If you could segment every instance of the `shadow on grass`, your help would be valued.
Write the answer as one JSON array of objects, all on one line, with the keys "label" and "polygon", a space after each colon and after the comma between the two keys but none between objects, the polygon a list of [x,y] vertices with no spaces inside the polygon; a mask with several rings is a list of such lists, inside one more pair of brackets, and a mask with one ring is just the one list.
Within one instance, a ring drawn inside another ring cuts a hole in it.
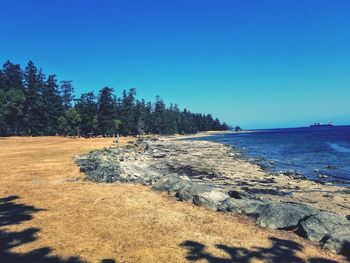
[{"label": "shadow on grass", "polygon": [[218,244],[214,247],[226,253],[228,257],[218,257],[206,251],[206,246],[198,242],[188,240],[181,243],[180,247],[186,248],[188,251],[186,259],[190,261],[205,260],[210,263],[248,263],[253,261],[251,260],[257,260],[265,262],[274,262],[278,263],[282,262],[295,263],[336,263],[337,261],[330,260],[322,258],[312,258],[305,261],[296,254],[303,250],[303,246],[293,241],[286,240],[275,238],[270,238],[272,244],[269,248],[261,247],[254,247],[250,250],[245,248],[237,247],[230,247],[222,244]]},{"label": "shadow on grass", "polygon": [[[78,257],[71,257],[67,259],[63,259],[57,256],[50,255],[53,250],[49,247],[44,247],[30,251],[31,252],[21,253],[14,252],[11,250],[34,241],[37,239],[37,233],[41,230],[38,228],[30,228],[17,232],[13,232],[5,230],[4,227],[8,226],[21,224],[22,222],[31,220],[34,213],[45,210],[43,209],[39,209],[29,205],[21,204],[14,202],[20,198],[17,196],[10,196],[5,198],[0,198],[0,262],[23,263],[23,262],[36,263],[80,263],[84,262]],[[116,262],[112,259],[105,259],[100,262]]]}]

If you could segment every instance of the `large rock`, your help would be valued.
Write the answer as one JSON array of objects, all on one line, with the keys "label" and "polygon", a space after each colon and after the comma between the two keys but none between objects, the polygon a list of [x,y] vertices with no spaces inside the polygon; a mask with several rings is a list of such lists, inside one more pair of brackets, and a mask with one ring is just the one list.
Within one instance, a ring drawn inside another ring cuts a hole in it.
[{"label": "large rock", "polygon": [[187,201],[193,201],[194,197],[206,192],[210,192],[215,189],[214,188],[210,186],[208,186],[193,182],[190,181],[191,183],[184,186],[179,189],[176,195],[179,199]]},{"label": "large rock", "polygon": [[192,181],[186,178],[180,178],[179,176],[173,175],[168,175],[163,177],[158,180],[152,185],[152,189],[160,191],[171,192],[176,192],[180,189],[190,185],[192,185]]},{"label": "large rock", "polygon": [[301,204],[276,202],[271,202],[265,207],[257,219],[257,224],[263,227],[274,229],[290,229],[294,228],[298,226],[299,222],[310,216],[317,214],[318,210],[309,206]]},{"label": "large rock", "polygon": [[331,236],[335,231],[340,230],[345,233],[348,232],[350,236],[350,221],[344,217],[327,211],[320,211],[320,212],[310,217],[306,220],[301,222],[299,230],[302,235],[313,241],[319,242],[327,236]]},{"label": "large rock", "polygon": [[218,206],[218,211],[223,211],[240,214],[244,214],[251,217],[256,218],[263,212],[267,205],[267,201],[256,200],[252,199],[241,199],[229,198],[225,200]]},{"label": "large rock", "polygon": [[242,209],[242,212],[246,215],[252,217],[256,219],[262,215],[266,208],[270,203],[272,201],[267,200],[261,201],[263,200],[248,200],[250,199],[246,200],[245,204]]},{"label": "large rock", "polygon": [[346,230],[341,228],[331,234],[331,235],[325,242],[323,246],[323,248],[325,248],[333,251],[337,253],[345,255],[350,261],[350,235],[349,226]]},{"label": "large rock", "polygon": [[122,173],[118,162],[111,156],[109,151],[105,150],[100,152],[93,152],[75,159],[76,163],[80,166],[80,171],[85,173],[86,177],[90,180],[96,182],[102,182],[109,183],[117,181],[120,177],[121,173]]},{"label": "large rock", "polygon": [[183,178],[175,175],[168,175],[161,178],[154,183],[152,187],[155,190],[161,191],[165,191],[171,193],[175,193],[175,196],[184,201],[188,201],[192,202],[197,205],[202,205],[207,207],[213,210],[217,210],[219,205],[225,200],[229,198],[229,195],[210,186],[207,186],[196,183],[187,178]]},{"label": "large rock", "polygon": [[243,208],[246,204],[245,200],[232,198],[227,198],[218,206],[218,210],[224,212],[238,213],[238,214],[242,213],[243,209]]},{"label": "large rock", "polygon": [[229,198],[229,195],[220,191],[216,190],[213,190],[209,192],[205,192],[199,193],[200,194],[194,196],[193,201],[193,203],[197,205],[201,205],[205,206],[210,209],[215,211],[219,209],[219,207],[223,201]]}]

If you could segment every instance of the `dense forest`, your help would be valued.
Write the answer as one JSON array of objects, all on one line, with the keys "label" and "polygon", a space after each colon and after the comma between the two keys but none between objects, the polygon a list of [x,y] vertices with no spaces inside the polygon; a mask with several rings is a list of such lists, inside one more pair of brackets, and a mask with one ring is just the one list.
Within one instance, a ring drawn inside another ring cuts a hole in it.
[{"label": "dense forest", "polygon": [[195,133],[199,131],[216,130],[227,130],[228,126],[210,115],[190,112],[186,109],[180,110],[176,104],[166,105],[158,95],[153,103],[136,99],[136,89],[123,90],[121,97],[116,97],[112,88],[106,87],[102,88],[96,96],[93,92],[83,93],[79,98],[75,99],[72,81],[58,81],[55,75],[45,75],[42,70],[37,68],[31,60],[22,71],[21,65],[6,61],[0,71],[0,136],[23,135],[35,136],[50,135],[112,136],[118,133],[125,135],[134,135],[146,133],[161,134],[182,134]]}]

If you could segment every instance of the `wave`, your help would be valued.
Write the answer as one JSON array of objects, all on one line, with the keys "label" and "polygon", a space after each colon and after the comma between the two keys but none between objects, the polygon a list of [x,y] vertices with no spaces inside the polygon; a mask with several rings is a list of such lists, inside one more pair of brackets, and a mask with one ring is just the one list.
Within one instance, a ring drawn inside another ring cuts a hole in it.
[{"label": "wave", "polygon": [[345,147],[337,143],[335,143],[327,142],[328,145],[334,150],[341,153],[350,153],[350,147]]}]

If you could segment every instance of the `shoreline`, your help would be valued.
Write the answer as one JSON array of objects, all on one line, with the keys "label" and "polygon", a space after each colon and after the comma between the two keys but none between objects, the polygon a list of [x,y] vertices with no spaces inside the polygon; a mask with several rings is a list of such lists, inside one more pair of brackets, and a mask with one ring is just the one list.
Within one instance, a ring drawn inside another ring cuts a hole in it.
[{"label": "shoreline", "polygon": [[327,248],[338,253],[343,253],[344,247],[350,245],[350,227],[349,214],[350,190],[344,187],[324,185],[289,175],[273,175],[265,173],[258,165],[245,161],[237,151],[230,146],[219,143],[206,141],[186,140],[182,137],[162,137],[154,140],[146,141],[131,145],[126,148],[114,148],[97,151],[77,157],[76,162],[89,180],[97,182],[114,183],[137,183],[151,186],[153,190],[165,192],[181,201],[188,201],[198,205],[205,206],[212,210],[244,215],[253,218],[260,227],[292,231],[317,243],[322,247]]},{"label": "shoreline", "polygon": [[[200,138],[206,141],[219,143],[231,147],[240,154],[241,158],[246,161],[254,165],[258,165],[263,171],[269,174],[282,175],[284,174],[290,176],[311,181],[319,184],[326,185],[332,185],[340,187],[344,187],[350,189],[350,180],[348,179],[337,178],[330,174],[323,174],[318,171],[315,175],[304,173],[297,169],[278,169],[275,165],[275,161],[271,159],[267,158],[262,155],[256,156],[248,156],[250,155],[244,152],[245,148],[235,145],[214,140],[206,139],[204,138],[218,135],[233,134],[242,133],[246,133],[246,131],[241,132],[213,133],[206,134],[205,133],[194,136],[186,136],[185,140],[197,140],[195,139]],[[256,131],[247,131],[247,133]],[[315,171],[319,169],[315,169]]]},{"label": "shoreline", "polygon": [[[262,163],[254,159],[259,159],[244,154],[242,148],[228,144],[223,143],[209,140],[201,140],[203,141],[221,145],[230,148],[234,153],[234,157],[240,160],[249,164],[249,165],[258,167],[257,171],[262,172],[263,176],[276,178],[277,177],[282,178],[288,182],[306,182],[305,186],[319,186],[317,190],[321,192],[328,193],[334,192],[337,193],[343,192],[350,195],[350,186],[345,184],[339,184],[333,183],[327,184],[330,182],[310,178],[297,171],[292,170],[288,170],[276,172],[270,167],[265,167]],[[193,136],[189,135],[180,139],[192,141],[192,139],[208,137],[223,134],[228,134],[224,132],[220,133],[213,133],[215,132],[207,134],[205,133]],[[349,217],[349,221],[350,219],[350,205],[345,207],[349,210],[344,210],[341,212],[338,211],[331,206],[326,209],[331,209],[332,212],[339,213]],[[310,204],[316,202],[310,198]],[[316,192],[318,191],[308,189],[311,192]],[[267,158],[266,161],[270,161]],[[350,196],[349,198],[349,204],[350,202]]]}]

